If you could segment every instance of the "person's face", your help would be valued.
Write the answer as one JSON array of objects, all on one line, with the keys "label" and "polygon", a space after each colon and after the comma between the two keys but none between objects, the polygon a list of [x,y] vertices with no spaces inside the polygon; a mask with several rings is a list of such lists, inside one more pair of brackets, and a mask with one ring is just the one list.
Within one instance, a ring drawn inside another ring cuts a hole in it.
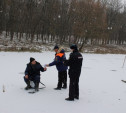
[{"label": "person's face", "polygon": [[71,49],[71,52],[75,51],[73,50],[75,49]]},{"label": "person's face", "polygon": [[35,59],[34,61],[31,62],[32,65],[35,65],[36,63]]},{"label": "person's face", "polygon": [[54,49],[55,52],[59,51],[57,50],[59,49]]}]

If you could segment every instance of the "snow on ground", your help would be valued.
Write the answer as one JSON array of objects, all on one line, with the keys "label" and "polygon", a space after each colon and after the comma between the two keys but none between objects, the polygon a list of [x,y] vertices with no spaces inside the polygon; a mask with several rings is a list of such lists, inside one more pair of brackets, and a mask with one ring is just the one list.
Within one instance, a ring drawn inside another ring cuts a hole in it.
[{"label": "snow on ground", "polygon": [[[49,63],[53,60],[54,56],[54,52],[32,53],[20,53],[12,52],[14,53],[8,52],[0,52],[0,113],[125,113],[126,99],[126,84],[120,81],[122,80],[126,80],[126,63],[123,69],[122,67],[125,55],[118,55],[106,54],[102,55],[98,54],[83,54],[84,59],[83,64],[82,71],[80,79],[80,99],[72,102],[66,101],[65,102],[65,98],[68,97],[68,92],[69,88],[58,91],[54,90],[57,84],[57,70],[53,67],[49,67],[47,71],[41,74],[41,81],[46,85],[46,89],[40,89],[39,93],[31,94],[27,93],[29,92],[22,89],[26,86],[23,80],[23,73],[25,69],[30,57],[35,57],[37,61],[38,61],[43,65]],[[3,92],[3,84],[5,87],[5,92]],[[69,57],[69,53],[67,53],[67,58]],[[69,84],[69,77],[68,82]]]}]

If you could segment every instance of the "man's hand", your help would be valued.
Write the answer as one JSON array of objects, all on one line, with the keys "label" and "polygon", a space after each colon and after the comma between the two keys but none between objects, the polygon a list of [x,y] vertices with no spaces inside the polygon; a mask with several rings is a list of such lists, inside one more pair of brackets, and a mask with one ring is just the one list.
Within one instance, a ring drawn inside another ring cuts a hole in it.
[{"label": "man's hand", "polygon": [[28,79],[28,75],[25,75],[25,78]]},{"label": "man's hand", "polygon": [[45,67],[44,70],[45,71],[48,69]]},{"label": "man's hand", "polygon": [[47,67],[49,67],[49,64],[44,65]]}]

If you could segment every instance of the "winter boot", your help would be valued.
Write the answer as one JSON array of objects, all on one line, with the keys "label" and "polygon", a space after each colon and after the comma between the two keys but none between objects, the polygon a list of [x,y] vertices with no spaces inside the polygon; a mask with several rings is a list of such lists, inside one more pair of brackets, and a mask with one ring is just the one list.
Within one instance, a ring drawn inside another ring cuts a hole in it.
[{"label": "winter boot", "polygon": [[39,91],[39,83],[37,81],[35,84],[35,91]]},{"label": "winter boot", "polygon": [[66,98],[65,100],[70,101],[74,101],[74,98],[68,98],[70,97]]},{"label": "winter boot", "polygon": [[79,96],[74,96],[75,99],[79,100]]},{"label": "winter boot", "polygon": [[27,86],[25,88],[25,90],[27,90],[32,88],[30,84],[30,81],[26,82]]},{"label": "winter boot", "polygon": [[61,90],[61,88],[57,87],[58,88],[54,88],[54,90]]}]

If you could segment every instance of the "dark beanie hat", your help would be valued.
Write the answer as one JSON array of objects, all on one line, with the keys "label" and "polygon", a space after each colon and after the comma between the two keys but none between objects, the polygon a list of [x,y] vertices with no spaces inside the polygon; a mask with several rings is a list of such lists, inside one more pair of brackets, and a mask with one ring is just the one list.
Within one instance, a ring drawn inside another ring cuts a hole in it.
[{"label": "dark beanie hat", "polygon": [[54,45],[54,49],[58,49],[60,48],[56,45],[55,47]]},{"label": "dark beanie hat", "polygon": [[77,45],[73,44],[70,46],[70,50],[71,49],[77,50]]},{"label": "dark beanie hat", "polygon": [[30,59],[30,63],[35,60],[35,59],[31,57]]}]

